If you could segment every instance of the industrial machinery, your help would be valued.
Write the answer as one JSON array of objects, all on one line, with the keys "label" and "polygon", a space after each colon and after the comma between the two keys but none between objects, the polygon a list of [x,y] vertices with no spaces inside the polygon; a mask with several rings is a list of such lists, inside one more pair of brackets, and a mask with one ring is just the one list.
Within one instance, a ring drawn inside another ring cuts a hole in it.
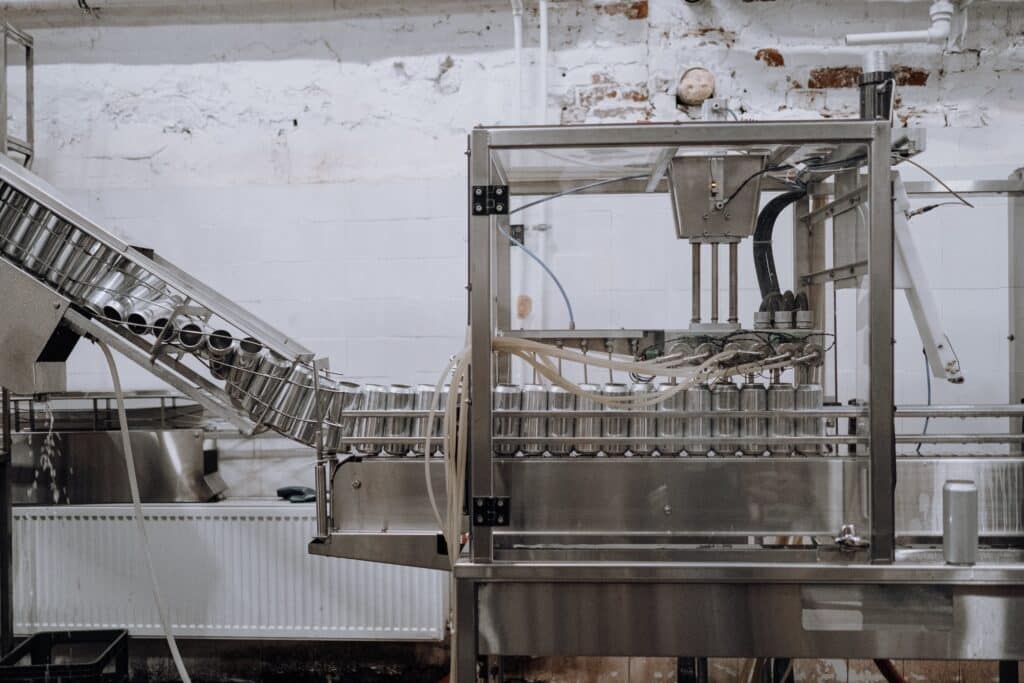
[{"label": "industrial machinery", "polygon": [[[962,372],[930,304],[906,227],[908,193],[943,193],[941,186],[904,186],[897,170],[924,145],[919,136],[894,137],[888,120],[479,128],[470,133],[468,336],[434,385],[357,385],[343,381],[312,353],[149,251],[129,246],[83,216],[33,173],[0,157],[0,385],[31,395],[63,390],[63,362],[82,335],[112,346],[247,434],[269,429],[316,448],[317,526],[310,553],[451,570],[454,589],[453,671],[460,683],[490,674],[480,662],[505,655],[598,655],[1024,659],[1024,557],[1024,473],[1021,390],[1015,371],[1008,404],[947,407],[894,405],[893,290],[906,288],[933,374],[957,382]],[[561,329],[517,330],[513,326],[509,262],[517,241],[509,221],[524,196],[612,197],[622,193],[660,193],[693,260],[689,327],[580,329],[572,319]],[[856,291],[858,375],[849,405],[825,405],[829,351],[838,330],[827,328],[827,288]],[[898,417],[1013,418],[1006,433],[896,434]],[[791,280],[777,271],[771,241],[781,210],[793,206],[794,267]],[[751,244],[760,294],[755,310],[739,310],[739,251]],[[1021,178],[971,189],[1012,195],[1011,270],[1024,223]],[[949,456],[900,456],[903,442],[955,445]],[[727,315],[719,316],[718,253],[728,251]],[[710,285],[711,311],[705,316],[699,292]],[[709,278],[699,264],[707,250],[713,253]],[[983,456],[974,448],[986,444],[1009,445]],[[533,381],[513,383],[524,367]]]}]

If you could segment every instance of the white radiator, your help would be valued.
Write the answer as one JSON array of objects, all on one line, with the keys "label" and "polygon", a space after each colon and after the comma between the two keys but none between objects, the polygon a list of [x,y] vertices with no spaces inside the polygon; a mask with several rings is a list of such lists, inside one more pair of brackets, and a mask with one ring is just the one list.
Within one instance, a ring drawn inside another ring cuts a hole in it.
[{"label": "white radiator", "polygon": [[[230,501],[210,504],[146,505],[146,517],[162,592],[176,633],[183,637],[411,640],[440,640],[444,635],[447,593],[447,573],[309,555],[306,548],[315,527],[313,506],[282,503],[243,503]],[[22,635],[42,630],[98,628],[128,628],[133,635],[160,635],[159,622],[130,505],[19,507],[14,510],[15,630]]]}]

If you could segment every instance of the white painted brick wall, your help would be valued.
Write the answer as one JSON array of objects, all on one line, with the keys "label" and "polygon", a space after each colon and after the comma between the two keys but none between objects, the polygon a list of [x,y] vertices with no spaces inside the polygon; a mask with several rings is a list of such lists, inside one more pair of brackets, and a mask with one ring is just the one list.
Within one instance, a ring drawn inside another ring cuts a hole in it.
[{"label": "white painted brick wall", "polygon": [[[506,3],[412,0],[360,3],[295,0],[282,10],[279,3],[223,4],[220,9],[102,9],[97,15],[12,13],[10,19],[33,30],[37,46],[38,172],[72,194],[87,211],[120,235],[155,249],[332,359],[332,366],[360,380],[432,381],[447,356],[461,346],[465,319],[465,134],[473,125],[515,122],[511,17]],[[843,46],[844,32],[924,25],[928,2],[820,1],[742,2],[738,0],[553,2],[548,104],[552,122],[684,121],[698,112],[675,108],[674,85],[684,67],[706,65],[741,116],[759,119],[851,117],[856,111],[856,89],[825,87],[860,64],[863,50]],[[920,159],[950,178],[1003,177],[1024,162],[1022,124],[1024,9],[1019,3],[977,0],[962,47],[945,52],[934,46],[901,47],[890,57],[916,85],[900,87],[899,123],[929,127],[930,151]],[[683,325],[688,318],[689,251],[673,237],[666,197],[637,197],[612,201],[567,199],[552,206],[548,254],[574,297],[581,326]],[[979,201],[978,210],[941,209],[913,221],[946,322],[970,379],[962,388],[936,384],[936,401],[1003,401],[1006,390],[1005,206],[996,199]],[[904,304],[897,302],[897,400],[924,400],[919,345]],[[73,388],[103,388],[109,384],[98,353],[83,347],[70,364]],[[535,111],[536,6],[527,3],[524,112]],[[741,313],[748,318],[757,298],[752,276],[743,282]],[[154,380],[139,370],[125,380],[132,389],[154,386]],[[549,288],[547,322],[561,324],[561,311]],[[781,273],[789,273],[786,236],[776,249]],[[784,65],[770,67],[762,50],[775,48]],[[845,362],[839,385],[852,387],[852,367]],[[534,288],[540,272],[527,265],[525,286]],[[743,248],[740,265],[749,271],[749,247]]]}]

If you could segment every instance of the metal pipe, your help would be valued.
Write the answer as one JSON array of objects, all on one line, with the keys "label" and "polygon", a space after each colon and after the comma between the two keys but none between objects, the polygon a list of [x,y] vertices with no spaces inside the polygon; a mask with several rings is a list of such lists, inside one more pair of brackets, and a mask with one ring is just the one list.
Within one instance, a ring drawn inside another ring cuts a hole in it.
[{"label": "metal pipe", "polygon": [[0,459],[0,611],[0,653],[5,654],[13,648],[13,530],[11,475],[12,439],[11,429],[10,396],[8,389],[4,388],[0,390],[2,394],[2,455]]},{"label": "metal pipe", "polygon": [[718,243],[712,243],[711,256],[711,314],[710,318],[712,323],[717,323],[719,319],[719,247]]},{"label": "metal pipe", "polygon": [[738,323],[738,242],[729,242],[729,313],[728,322],[733,325]]},{"label": "metal pipe", "polygon": [[701,245],[697,242],[691,243],[692,255],[692,305],[691,322],[697,324],[701,323]]},{"label": "metal pipe", "polygon": [[846,34],[846,44],[850,46],[857,46],[877,44],[924,43],[938,43],[946,41],[950,34],[953,15],[955,11],[955,5],[949,0],[935,0],[929,11],[932,24],[929,28],[920,30]]}]

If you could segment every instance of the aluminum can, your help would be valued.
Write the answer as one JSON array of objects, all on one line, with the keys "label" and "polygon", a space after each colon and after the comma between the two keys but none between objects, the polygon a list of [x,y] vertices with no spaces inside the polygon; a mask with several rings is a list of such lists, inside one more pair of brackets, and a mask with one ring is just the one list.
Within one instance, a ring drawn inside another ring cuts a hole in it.
[{"label": "aluminum can", "polygon": [[[493,437],[519,437],[521,419],[517,416],[500,416],[502,412],[521,410],[522,398],[522,390],[520,386],[509,384],[499,384],[494,388],[493,409]],[[515,443],[501,442],[494,442],[494,453],[501,455],[515,455],[519,448]]]},{"label": "aluminum can", "polygon": [[[388,389],[386,405],[386,411],[411,411],[415,404],[415,391],[411,386],[399,384],[392,384]],[[389,437],[397,437],[406,438],[412,436],[413,424],[413,417],[396,415],[385,417],[384,436]],[[411,445],[407,443],[395,442],[393,443],[384,443],[382,455],[405,455],[411,451]]]},{"label": "aluminum can", "polygon": [[[621,417],[602,417],[601,422],[601,437],[625,438],[629,436],[629,418]],[[609,382],[603,385],[601,392],[604,396],[615,397],[626,397],[629,393],[629,388],[625,383]],[[607,455],[622,455],[626,452],[628,444],[624,442],[605,442],[601,450]],[[620,410],[626,408],[623,406],[614,410]]]},{"label": "aluminum can", "polygon": [[[738,444],[727,439],[738,437],[740,426],[738,417],[714,417],[712,425],[715,452],[721,455],[734,455],[739,451]],[[735,383],[728,382],[715,384],[712,389],[712,411],[738,411],[740,404],[740,389]]]},{"label": "aluminum can", "polygon": [[[600,444],[593,440],[599,438],[601,434],[601,419],[596,417],[577,417],[575,428],[575,437],[577,441],[574,448],[577,455],[596,455],[600,449]],[[602,410],[602,405],[592,398],[584,396],[577,396],[576,407],[577,411],[597,411]],[[585,383],[578,386],[584,391],[596,394],[600,393],[601,389],[597,384]]]},{"label": "aluminum can", "polygon": [[[542,455],[546,449],[545,437],[547,437],[548,421],[547,417],[524,417],[521,422],[521,437],[539,439],[535,441],[524,441],[522,445],[521,450],[524,455]],[[547,411],[549,394],[547,388],[540,384],[527,384],[523,386],[522,401],[522,410],[539,411]]]},{"label": "aluminum can", "polygon": [[[559,386],[552,385],[549,390],[549,413],[571,412],[576,410],[576,395]],[[575,436],[575,419],[570,417],[553,417],[548,418],[548,433],[550,437],[571,438]],[[569,442],[553,442],[548,443],[548,452],[554,456],[562,456],[570,454],[573,448],[573,444]]]},{"label": "aluminum can", "polygon": [[[820,410],[823,406],[823,387],[818,384],[802,384],[797,386],[795,390],[794,405],[796,410]],[[824,418],[820,417],[795,418],[794,425],[795,435],[799,437],[824,437]],[[796,448],[801,455],[816,455],[821,453],[820,444],[801,444]]]},{"label": "aluminum can", "polygon": [[[795,390],[792,385],[781,383],[773,383],[767,387],[767,408],[768,412],[787,410],[793,410],[795,403]],[[768,434],[771,439],[794,436],[794,420],[790,417],[769,417],[769,429]],[[792,453],[792,444],[783,443],[770,444],[769,449],[773,455],[788,455]]]},{"label": "aluminum can", "polygon": [[[641,415],[629,418],[629,432],[631,437],[644,438],[652,438],[657,436],[657,422],[654,407],[636,409]],[[648,397],[656,390],[650,382],[639,382],[631,385],[630,392],[634,397]],[[629,448],[631,454],[640,456],[649,455],[654,449],[654,445],[649,441],[634,441]]]},{"label": "aluminum can", "polygon": [[[763,412],[767,410],[767,390],[764,385],[757,383],[745,383],[740,390],[740,411],[752,411]],[[742,418],[740,424],[740,436],[746,438],[766,437],[768,433],[768,419],[761,417],[752,417],[750,418]],[[744,454],[758,456],[764,454],[767,450],[766,445],[755,443],[751,444],[745,443],[740,447]]]},{"label": "aluminum can", "polygon": [[978,491],[974,481],[950,480],[943,485],[943,552],[946,563],[956,565],[972,565],[976,563],[979,538],[979,506]]},{"label": "aluminum can", "polygon": [[[686,391],[685,406],[687,412],[707,412],[712,410],[712,391],[706,386],[702,385],[690,386]],[[700,438],[710,438],[712,434],[712,417],[689,417],[687,423],[687,437]],[[687,444],[684,450],[687,454],[696,456],[709,454],[710,442],[700,441]]]},{"label": "aluminum can", "polygon": [[[359,410],[382,411],[386,410],[388,393],[387,387],[377,384],[367,384],[362,387]],[[384,436],[385,417],[381,416],[370,417],[362,416],[355,419],[353,436],[357,437],[380,438]],[[357,452],[362,455],[375,455],[381,452],[381,443],[357,443],[356,448]]]},{"label": "aluminum can", "polygon": [[[685,450],[681,443],[670,441],[674,439],[681,439],[687,436],[687,418],[677,417],[660,416],[657,421],[658,436],[663,440],[659,441],[658,450],[662,455],[676,455]],[[686,408],[686,390],[682,390],[658,404],[658,410],[662,412],[683,412]],[[658,385],[658,392],[666,392],[678,387],[678,385],[670,383],[663,383]]]}]

